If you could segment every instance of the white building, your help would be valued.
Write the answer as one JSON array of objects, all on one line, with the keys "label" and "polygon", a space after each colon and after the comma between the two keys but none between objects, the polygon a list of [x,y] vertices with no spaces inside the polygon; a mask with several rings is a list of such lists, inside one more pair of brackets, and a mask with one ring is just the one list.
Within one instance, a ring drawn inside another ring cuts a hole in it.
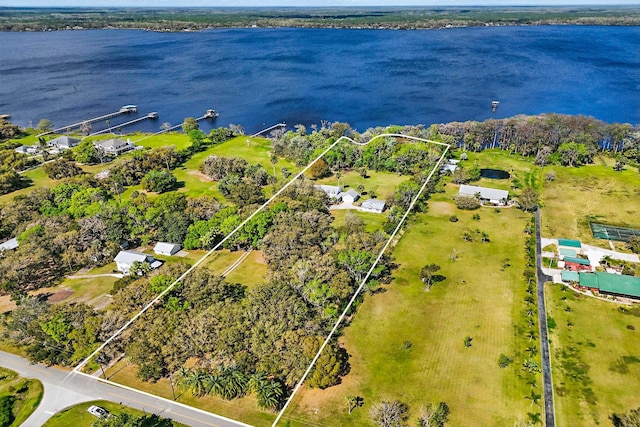
[{"label": "white building", "polygon": [[53,139],[46,143],[51,147],[55,147],[61,150],[64,149],[69,149],[74,147],[78,145],[81,141],[80,139],[67,136],[63,135]]},{"label": "white building", "polygon": [[2,243],[0,243],[0,251],[12,250],[16,249],[19,245],[17,238],[13,238],[11,239],[6,241]]},{"label": "white building", "polygon": [[155,246],[153,250],[156,254],[160,255],[171,256],[180,251],[182,247],[178,244],[163,242],[158,242]]},{"label": "white building", "polygon": [[460,196],[475,197],[478,195],[481,202],[500,206],[505,205],[509,196],[509,191],[476,186],[461,184],[459,191]]},{"label": "white building", "polygon": [[140,252],[134,251],[127,251],[123,250],[118,253],[114,260],[116,263],[117,269],[124,274],[130,274],[130,269],[134,262],[138,262],[141,263],[145,262],[149,264],[152,269],[158,268],[162,263],[158,261],[156,261],[152,255],[146,254]]},{"label": "white building", "polygon": [[323,185],[314,185],[314,188],[321,190],[326,193],[329,198],[334,200],[338,200],[339,201],[343,192],[343,191],[342,187],[337,186]]},{"label": "white building", "polygon": [[359,199],[360,196],[355,190],[351,189],[349,191],[341,193],[339,196],[342,201],[347,204],[352,204]]},{"label": "white building", "polygon": [[125,140],[118,138],[113,138],[108,140],[102,141],[98,141],[94,142],[94,146],[98,148],[102,148],[105,153],[113,155],[118,155],[127,151],[133,150],[135,147],[128,138],[126,142]]},{"label": "white building", "polygon": [[369,199],[364,201],[361,205],[361,210],[364,211],[372,212],[377,213],[382,213],[384,210],[386,205],[385,201],[377,199]]}]

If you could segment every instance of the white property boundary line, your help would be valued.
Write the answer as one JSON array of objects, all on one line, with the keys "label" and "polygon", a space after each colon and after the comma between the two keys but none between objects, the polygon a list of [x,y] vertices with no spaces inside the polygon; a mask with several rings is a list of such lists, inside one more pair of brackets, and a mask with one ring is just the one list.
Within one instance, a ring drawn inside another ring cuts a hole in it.
[{"label": "white property boundary line", "polygon": [[[314,366],[323,351],[333,337],[339,326],[360,293],[368,279],[395,237],[409,214],[412,210],[429,182],[432,176],[437,169],[444,158],[450,146],[445,143],[446,147],[440,158],[424,182],[416,196],[412,200],[410,205],[377,257],[359,286],[327,337],[300,380],[289,397],[271,427],[275,427]],[[427,142],[435,142],[433,141],[423,140]]]},{"label": "white property boundary line", "polygon": [[273,424],[274,427],[280,419],[283,413],[317,361],[321,353],[335,333],[338,327],[386,250],[404,222],[437,168],[450,148],[449,144],[406,135],[391,133],[386,133],[375,136],[366,142],[361,143],[345,136],[339,138],[314,159],[279,190],[275,193],[255,211],[243,221],[229,234],[199,259],[186,271],[146,305],[119,329],[72,370],[70,374],[83,374],[90,378],[97,379],[80,371],[89,361],[97,355],[112,341],[116,338],[150,308],[159,301],[228,240],[289,187],[294,182],[299,178],[317,161],[323,157],[341,141],[346,140],[356,145],[365,146],[380,138],[390,137],[410,139],[415,141],[426,142],[446,147],[442,155],[425,181],[377,258],[330,333],[284,406]]}]

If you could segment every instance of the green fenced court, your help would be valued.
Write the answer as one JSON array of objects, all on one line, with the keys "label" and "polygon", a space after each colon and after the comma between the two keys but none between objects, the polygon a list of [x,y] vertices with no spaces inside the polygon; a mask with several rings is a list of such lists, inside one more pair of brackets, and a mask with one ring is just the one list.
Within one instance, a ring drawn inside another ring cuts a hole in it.
[{"label": "green fenced court", "polygon": [[595,223],[591,222],[590,225],[592,233],[594,238],[618,241],[623,241],[628,242],[631,238],[636,237],[640,237],[640,230],[636,229],[621,227]]}]

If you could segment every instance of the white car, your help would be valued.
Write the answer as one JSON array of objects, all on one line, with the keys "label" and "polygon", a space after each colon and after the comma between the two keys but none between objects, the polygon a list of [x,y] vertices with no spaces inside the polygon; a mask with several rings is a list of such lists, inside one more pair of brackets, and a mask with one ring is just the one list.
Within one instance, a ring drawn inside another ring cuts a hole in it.
[{"label": "white car", "polygon": [[88,408],[88,412],[93,415],[99,418],[104,418],[108,416],[109,412],[105,409],[101,407],[93,405]]}]

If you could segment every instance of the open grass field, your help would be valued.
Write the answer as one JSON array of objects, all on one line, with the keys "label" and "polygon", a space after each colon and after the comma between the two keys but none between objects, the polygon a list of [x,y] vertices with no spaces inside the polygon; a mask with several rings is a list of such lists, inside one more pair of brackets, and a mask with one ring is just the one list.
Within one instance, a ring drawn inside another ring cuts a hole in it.
[{"label": "open grass field", "polygon": [[240,283],[247,286],[250,289],[267,281],[266,277],[267,277],[268,268],[264,260],[262,252],[254,250],[244,260],[239,266],[226,276],[226,281],[230,283]]},{"label": "open grass field", "polygon": [[[136,416],[141,416],[145,414],[144,412],[111,402],[102,400],[86,402],[75,405],[60,412],[51,417],[44,425],[46,427],[67,427],[71,426],[82,427],[89,427],[98,419],[87,411],[90,406],[95,405],[108,410],[111,414],[116,415],[126,413]],[[173,424],[176,427],[188,427],[185,425],[174,421]],[[154,427],[150,424],[142,424],[141,427]]]},{"label": "open grass field", "polygon": [[548,315],[554,320],[550,322],[550,336],[557,426],[611,426],[608,416],[613,413],[623,413],[640,406],[639,394],[640,386],[640,348],[639,344],[640,325],[640,307],[636,306],[632,308],[583,296],[560,284],[547,284],[546,291]]},{"label": "open grass field", "polygon": [[545,168],[544,174],[554,171],[556,178],[551,182],[545,182],[542,194],[542,232],[544,236],[575,238],[587,243],[608,247],[608,241],[593,239],[589,224],[590,220],[606,224],[640,228],[640,175],[636,169],[629,169],[619,172],[614,171],[610,166],[588,165],[577,168],[572,168],[551,166]]},{"label": "open grass field", "polygon": [[0,196],[0,204],[5,204],[11,202],[14,197],[27,194],[37,188],[50,188],[56,185],[58,181],[49,178],[41,167],[25,172],[22,176],[29,181],[29,186],[20,189]]},{"label": "open grass field", "polygon": [[[528,386],[520,379],[520,366],[515,363],[504,369],[498,367],[497,360],[501,353],[514,355],[514,321],[522,307],[520,299],[524,283],[522,278],[525,235],[522,231],[530,217],[517,209],[504,209],[498,215],[491,209],[468,212],[456,210],[452,204],[442,201],[428,212],[416,215],[392,253],[400,267],[394,274],[395,280],[381,293],[367,296],[344,333],[338,340],[350,354],[351,370],[340,385],[323,390],[304,389],[284,416],[293,425],[335,426],[361,426],[372,425],[369,415],[372,406],[384,399],[399,399],[408,405],[412,424],[420,413],[421,406],[434,402],[445,401],[451,409],[450,424],[482,426],[512,425],[517,419],[527,419],[527,412],[541,412],[541,407],[532,408],[525,398],[529,392]],[[443,268],[438,272],[447,278],[427,291],[419,276],[420,268],[428,263],[436,263]],[[461,235],[466,228],[483,230],[491,237],[488,243],[462,241]],[[345,402],[347,394],[364,398],[364,405],[349,416]],[[439,196],[444,200],[456,192],[451,188]],[[451,223],[448,218],[453,210],[459,218],[459,222]],[[510,267],[501,269],[502,259],[510,257]],[[464,338],[472,337],[472,346],[465,349]],[[473,220],[472,215],[478,211],[481,215],[480,221]],[[456,262],[450,259],[454,249],[457,253]]]},{"label": "open grass field", "polygon": [[0,397],[12,395],[15,399],[12,412],[14,419],[12,423],[7,426],[9,427],[20,426],[33,412],[37,407],[42,399],[43,391],[43,387],[40,381],[33,379],[27,379],[20,376],[15,372],[4,368],[0,368]]},{"label": "open grass field", "polygon": [[[271,425],[276,416],[272,413],[258,410],[255,399],[251,396],[228,401],[210,395],[200,398],[195,398],[189,394],[176,389],[177,401],[195,407],[199,408],[253,425],[258,427]],[[122,384],[169,399],[173,399],[170,383],[166,378],[154,383],[141,381],[136,375],[136,368],[122,360],[106,371],[107,376],[109,380]]]}]

